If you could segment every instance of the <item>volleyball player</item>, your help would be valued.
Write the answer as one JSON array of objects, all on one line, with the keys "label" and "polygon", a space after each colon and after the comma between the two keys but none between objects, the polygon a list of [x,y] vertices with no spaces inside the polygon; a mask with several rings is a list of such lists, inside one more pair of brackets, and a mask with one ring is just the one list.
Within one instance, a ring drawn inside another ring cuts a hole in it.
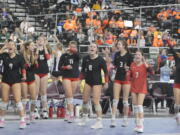
[{"label": "volleyball player", "polygon": [[126,77],[126,68],[129,68],[132,61],[133,61],[132,56],[129,52],[126,41],[122,40],[119,40],[116,45],[118,52],[116,52],[114,59],[114,63],[113,61],[116,71],[115,78],[113,86],[113,94],[114,96],[113,101],[112,116],[111,123],[110,127],[115,127],[116,125],[115,120],[116,112],[119,100],[121,89],[123,90],[123,112],[124,116],[123,117],[123,121],[122,126],[125,127],[128,125],[128,119],[129,105],[128,100],[130,89],[130,82]]},{"label": "volleyball player", "polygon": [[[47,105],[47,93],[48,77],[49,70],[48,63],[49,58],[50,60],[50,55],[47,47],[48,43],[45,37],[43,35],[39,37],[37,41],[37,49],[36,54],[38,58],[37,60],[38,62],[38,68],[36,68],[35,75],[36,84],[37,88],[37,98],[39,94],[40,93],[42,108],[42,110],[41,115],[43,119],[47,119],[48,118]],[[39,116],[38,111],[36,108],[35,113],[36,118],[40,117]]]},{"label": "volleyball player", "polygon": [[[26,80],[21,83],[22,91],[22,102],[24,106],[26,112],[26,120],[27,124],[30,124],[30,119],[33,122],[35,119],[35,115],[34,113],[36,105],[36,92],[35,75],[35,69],[36,69],[38,65],[37,64],[37,56],[34,51],[34,47],[35,47],[33,42],[27,42],[23,44],[23,46],[24,48],[22,53],[25,61],[26,76]],[[30,103],[27,105],[28,99],[28,92],[30,95]],[[31,105],[30,108],[30,110],[29,110],[29,105]],[[30,117],[28,113],[29,113],[29,112],[30,111]],[[28,107],[27,109],[26,106]]]},{"label": "volleyball player", "polygon": [[74,41],[70,41],[68,47],[66,51],[66,53],[62,54],[62,55],[59,62],[59,70],[62,71],[62,81],[63,87],[65,90],[66,101],[67,107],[65,119],[66,120],[70,123],[72,123],[74,119],[74,111],[73,100],[73,96],[77,88],[79,81],[79,69],[80,55],[78,54],[77,47],[77,43]]},{"label": "volleyball player", "polygon": [[139,50],[137,50],[135,54],[134,61],[131,65],[130,68],[130,73],[132,77],[131,80],[131,88],[132,102],[134,107],[135,119],[135,123],[136,125],[134,130],[141,133],[141,131],[142,133],[144,128],[143,124],[144,118],[143,104],[145,96],[147,92],[147,71],[152,72],[152,71],[146,62],[144,58],[143,53]]},{"label": "volleyball player", "polygon": [[[24,66],[24,61],[22,56],[17,54],[16,51],[16,46],[14,42],[13,41],[9,41],[0,51],[0,55],[1,59],[3,59],[4,70],[2,76],[2,102],[0,102],[0,126],[1,128],[5,127],[5,120],[4,116],[6,112],[7,107],[9,98],[10,90],[11,89],[15,100],[16,106],[19,112],[19,114],[21,118],[19,128],[22,129],[26,128],[25,114],[24,111],[23,105],[21,101],[21,80],[26,80],[26,72]],[[5,53],[5,51],[6,49],[7,53]]]},{"label": "volleyball player", "polygon": [[[82,116],[87,115],[89,106],[88,103],[90,95],[91,97],[91,93],[92,93],[95,110],[97,115],[97,119],[95,124],[90,127],[94,129],[99,129],[103,128],[102,122],[102,109],[100,104],[100,100],[103,82],[102,71],[104,72],[105,77],[105,81],[104,88],[107,88],[108,86],[108,75],[106,63],[104,59],[100,56],[98,54],[98,48],[96,44],[95,43],[91,43],[91,44],[89,47],[89,55],[85,56],[83,59],[82,65],[81,78],[84,78],[85,80],[85,85],[83,93],[83,111],[84,115]],[[81,125],[81,126],[86,124],[84,117],[81,122],[78,124]]]},{"label": "volleyball player", "polygon": [[173,90],[175,99],[175,104],[174,106],[176,115],[175,118],[178,125],[180,125],[180,111],[179,113],[180,109],[180,54],[179,52],[175,52],[172,46],[171,47],[171,43],[170,45],[169,43],[170,49],[174,57],[175,61],[175,68],[176,66],[175,75],[175,81]]}]

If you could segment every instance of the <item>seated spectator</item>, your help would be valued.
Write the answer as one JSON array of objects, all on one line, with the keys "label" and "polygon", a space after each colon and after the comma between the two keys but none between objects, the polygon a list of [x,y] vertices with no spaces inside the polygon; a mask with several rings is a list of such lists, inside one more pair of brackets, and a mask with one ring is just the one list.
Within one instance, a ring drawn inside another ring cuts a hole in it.
[{"label": "seated spectator", "polygon": [[152,32],[148,30],[146,35],[145,38],[146,46],[152,46],[153,36]]},{"label": "seated spectator", "polygon": [[95,10],[101,10],[102,9],[100,4],[99,1],[95,1],[97,2],[94,4],[93,3],[92,9]]},{"label": "seated spectator", "polygon": [[30,28],[30,24],[26,19],[22,21],[20,25],[20,29],[23,33],[27,33],[28,31],[29,26]]},{"label": "seated spectator", "polygon": [[85,40],[86,35],[83,33],[82,29],[79,29],[79,33],[78,31],[77,36],[78,42],[82,44]]},{"label": "seated spectator", "polygon": [[91,11],[89,6],[87,5],[89,4],[85,4],[84,9],[83,7],[83,12],[86,13],[90,12]]},{"label": "seated spectator", "polygon": [[109,45],[113,45],[116,38],[117,37],[113,35],[111,31],[106,31],[104,36],[105,40],[105,44]]},{"label": "seated spectator", "polygon": [[124,24],[124,20],[123,22],[122,17],[119,17],[118,21],[116,21],[117,28],[123,29],[125,27]]},{"label": "seated spectator", "polygon": [[70,19],[66,20],[64,25],[63,27],[66,31],[73,30],[71,31],[76,31],[77,29],[76,18],[72,19]]},{"label": "seated spectator", "polygon": [[114,17],[113,16],[109,22],[109,27],[112,28],[116,28],[116,21]]},{"label": "seated spectator", "polygon": [[138,35],[138,31],[135,29],[131,31],[130,36],[130,45],[136,46],[137,42]]},{"label": "seated spectator", "polygon": [[10,38],[10,34],[7,27],[6,27],[2,29],[0,33],[0,43],[2,43],[6,41]]},{"label": "seated spectator", "polygon": [[153,47],[162,47],[164,45],[163,42],[161,35],[157,35],[159,36],[156,38],[154,38],[153,43]]},{"label": "seated spectator", "polygon": [[145,47],[145,43],[146,44],[143,32],[142,30],[140,33],[140,39],[139,37],[137,43],[139,44],[137,46],[141,47]]},{"label": "seated spectator", "polygon": [[98,36],[95,42],[96,42],[97,45],[104,45],[104,41],[102,36]]},{"label": "seated spectator", "polygon": [[99,17],[100,16],[97,16],[93,18],[93,27],[97,28],[101,27],[101,21]]}]

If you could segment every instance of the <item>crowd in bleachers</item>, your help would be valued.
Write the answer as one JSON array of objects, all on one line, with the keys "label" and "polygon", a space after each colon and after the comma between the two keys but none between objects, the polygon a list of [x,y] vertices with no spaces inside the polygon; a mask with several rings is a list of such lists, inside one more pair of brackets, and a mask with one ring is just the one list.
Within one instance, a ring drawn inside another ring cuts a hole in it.
[{"label": "crowd in bleachers", "polygon": [[[134,13],[134,17],[130,16],[124,11],[116,10],[118,11],[103,12],[99,12],[102,8],[103,10],[110,9],[118,9],[118,4],[114,1],[101,1],[103,0],[95,1],[64,1],[62,0],[55,3],[46,1],[41,1],[41,4],[48,3],[46,6],[42,6],[43,8],[42,13],[52,14],[53,13],[67,13],[67,15],[59,15],[57,25],[57,34],[59,38],[65,44],[71,39],[78,40],[80,44],[88,44],[93,41],[100,45],[104,44],[111,45],[115,43],[117,38],[126,38],[128,45],[136,46],[138,42],[141,46],[153,46],[158,47],[167,46],[166,40],[170,38],[174,44],[177,44],[177,40],[179,36],[179,25],[178,27],[179,20],[178,15],[179,13],[178,8],[172,7],[174,8],[165,8],[162,12],[158,11],[154,12],[154,16],[158,17],[153,19],[160,23],[158,25],[144,26],[140,20],[138,13]],[[55,20],[55,16],[51,15],[46,15],[38,18],[44,27],[46,27],[48,31],[55,32],[51,30],[54,29],[56,24]],[[172,11],[171,17],[167,17],[167,21],[161,20],[164,19],[165,11]],[[173,19],[173,23],[169,18]],[[177,25],[173,24],[175,21]],[[149,11],[145,11],[146,14]],[[154,9],[150,12],[152,13]],[[165,30],[168,28],[169,30]]]},{"label": "crowd in bleachers", "polygon": [[[79,44],[88,44],[94,40],[98,45],[113,45],[118,38],[122,38],[126,40],[129,46],[136,46],[138,42],[139,46],[151,46],[158,47],[167,46],[167,40],[171,39],[174,45],[179,43],[178,38],[180,33],[179,24],[179,7],[165,8],[154,12],[155,19],[159,24],[154,26],[153,22],[150,26],[146,26],[145,22],[140,20],[139,13],[134,12],[134,17],[130,16],[125,10],[118,10],[106,12],[99,12],[99,10],[113,9],[117,9],[118,5],[121,1],[97,0],[99,1],[91,0],[57,0],[51,1],[45,0],[33,1],[26,0],[22,1],[16,0],[18,4],[26,6],[28,14],[49,14],[47,15],[36,18],[46,30],[51,34],[57,34],[57,36],[64,45],[68,45],[67,44],[69,40],[77,40]],[[20,27],[20,32],[27,35],[23,38],[24,40],[31,39],[35,39],[34,29],[27,20],[25,21],[21,20],[21,25],[15,21],[12,13],[6,8],[2,8],[1,14],[2,20],[1,24],[2,32],[3,28],[8,26],[10,32],[14,33],[15,28]],[[55,15],[52,13],[68,13],[66,14],[58,15],[57,27],[56,26]],[[133,2],[129,0],[123,2],[127,4],[130,3],[134,6],[137,5],[137,1]],[[147,22],[149,14],[153,17],[152,13],[154,9],[151,10],[151,13],[145,9],[145,15],[147,12]],[[165,5],[166,0],[160,1]],[[139,5],[145,5],[142,1]],[[55,29],[57,28],[57,33],[54,33]],[[40,9],[37,7],[43,7]],[[3,32],[0,33],[3,35]],[[173,3],[173,1],[170,2]]]}]

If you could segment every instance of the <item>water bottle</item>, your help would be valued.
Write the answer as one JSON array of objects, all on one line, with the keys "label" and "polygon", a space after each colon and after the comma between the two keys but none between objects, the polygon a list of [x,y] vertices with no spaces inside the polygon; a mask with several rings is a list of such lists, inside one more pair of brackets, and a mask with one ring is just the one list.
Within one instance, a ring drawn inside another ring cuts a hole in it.
[{"label": "water bottle", "polygon": [[53,118],[53,103],[51,102],[49,109],[49,118]]},{"label": "water bottle", "polygon": [[61,118],[61,106],[58,106],[57,109],[57,117],[58,119]]},{"label": "water bottle", "polygon": [[163,82],[169,82],[170,80],[170,71],[171,71],[169,67],[168,68],[168,64],[166,61],[166,64],[162,67],[160,69],[160,81]]},{"label": "water bottle", "polygon": [[61,112],[60,117],[61,118],[65,118],[65,107],[62,105],[60,109]]},{"label": "water bottle", "polygon": [[49,109],[49,118],[53,118],[53,106],[50,106]]},{"label": "water bottle", "polygon": [[80,105],[77,104],[75,108],[75,117],[78,118],[80,117]]}]

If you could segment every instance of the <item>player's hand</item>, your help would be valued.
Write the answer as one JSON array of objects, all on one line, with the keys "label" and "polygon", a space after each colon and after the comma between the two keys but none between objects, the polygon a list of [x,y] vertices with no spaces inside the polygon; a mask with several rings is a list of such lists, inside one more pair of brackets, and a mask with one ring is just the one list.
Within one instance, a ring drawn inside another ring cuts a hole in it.
[{"label": "player's hand", "polygon": [[27,80],[26,79],[26,76],[24,76],[20,79],[23,81]]},{"label": "player's hand", "polygon": [[70,65],[68,65],[66,66],[67,70],[71,70],[72,68],[72,66]]},{"label": "player's hand", "polygon": [[125,71],[129,71],[130,67],[128,66],[127,65],[127,64],[124,65]]}]

